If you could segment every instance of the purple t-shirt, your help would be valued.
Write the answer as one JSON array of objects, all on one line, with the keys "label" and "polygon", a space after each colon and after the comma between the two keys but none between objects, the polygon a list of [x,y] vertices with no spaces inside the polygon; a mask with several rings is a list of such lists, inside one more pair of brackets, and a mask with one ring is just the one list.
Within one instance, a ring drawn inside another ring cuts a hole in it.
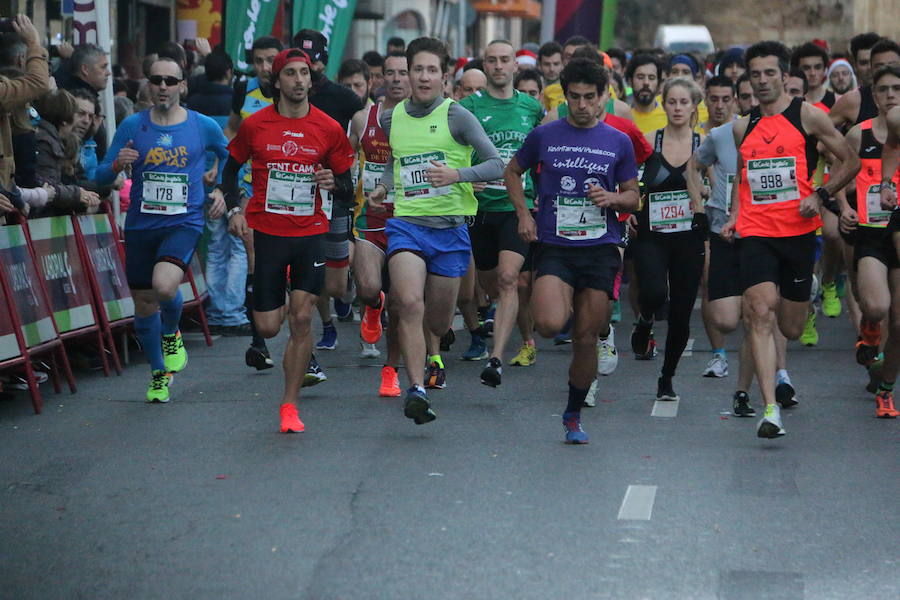
[{"label": "purple t-shirt", "polygon": [[[537,183],[536,219],[538,240],[542,243],[555,246],[590,246],[604,244],[619,244],[622,240],[622,226],[614,210],[605,210],[592,207],[585,199],[589,185],[595,185],[614,192],[619,184],[637,177],[637,168],[632,143],[626,134],[602,122],[590,129],[576,127],[561,119],[536,128],[528,134],[516,157],[519,166],[523,169],[532,169]],[[558,206],[563,206],[558,216]]]}]

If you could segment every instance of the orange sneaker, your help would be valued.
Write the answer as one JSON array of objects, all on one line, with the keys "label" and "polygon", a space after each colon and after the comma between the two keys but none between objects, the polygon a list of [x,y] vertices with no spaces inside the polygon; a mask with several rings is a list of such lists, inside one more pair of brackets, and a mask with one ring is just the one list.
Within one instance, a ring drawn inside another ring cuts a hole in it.
[{"label": "orange sneaker", "polygon": [[895,418],[900,416],[900,412],[895,409],[893,402],[893,398],[892,391],[881,389],[876,395],[876,417],[881,418]]},{"label": "orange sneaker", "polygon": [[280,408],[280,416],[281,424],[280,431],[283,433],[299,433],[304,431],[305,427],[298,415],[296,405],[288,403],[283,403]]},{"label": "orange sneaker", "polygon": [[377,309],[366,305],[360,327],[360,334],[363,341],[370,344],[378,343],[383,331],[381,320],[381,316],[384,308],[385,298],[384,292],[380,292],[379,306]]},{"label": "orange sneaker", "polygon": [[397,370],[391,366],[384,366],[381,372],[381,382],[379,390],[379,397],[399,397],[401,394],[401,390],[399,386],[399,380]]}]

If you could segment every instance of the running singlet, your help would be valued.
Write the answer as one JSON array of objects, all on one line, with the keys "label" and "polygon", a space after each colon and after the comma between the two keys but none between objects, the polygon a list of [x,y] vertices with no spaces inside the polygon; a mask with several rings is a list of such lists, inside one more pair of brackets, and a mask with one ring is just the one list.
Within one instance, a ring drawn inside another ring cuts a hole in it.
[{"label": "running singlet", "polygon": [[247,223],[253,229],[271,235],[289,237],[307,236],[328,232],[329,222],[320,192],[312,180],[317,164],[332,170],[336,175],[348,171],[353,164],[353,151],[340,125],[321,111],[310,105],[308,115],[299,119],[282,117],[273,105],[259,111],[244,121],[228,147],[232,157],[241,164],[252,159],[253,195],[247,206]]},{"label": "running singlet", "polygon": [[125,225],[125,229],[156,229],[184,225],[200,230],[205,226],[203,209],[206,199],[203,182],[203,175],[206,168],[206,149],[215,152],[222,166],[227,156],[227,141],[219,125],[212,119],[188,109],[186,121],[168,127],[152,123],[149,108],[129,117],[121,123],[103,163],[97,168],[97,181],[101,184],[111,183],[115,176],[112,170],[112,162],[126,143],[130,142],[139,155],[132,168],[130,199]]},{"label": "running singlet", "polygon": [[[670,164],[662,155],[664,128],[656,131],[653,156],[647,161],[642,177],[646,197],[637,215],[638,227],[641,232],[651,231],[664,234],[690,231],[693,217],[690,198],[688,194],[685,173],[687,162],[677,167]],[[695,132],[692,135],[692,154],[700,147],[700,135]]]},{"label": "running singlet", "polygon": [[813,106],[819,108],[825,112],[825,113],[829,113],[834,104],[836,100],[836,97],[833,91],[828,90],[820,101],[813,104]]},{"label": "running singlet", "polygon": [[[527,134],[540,124],[543,114],[540,103],[529,95],[514,90],[512,99],[498,99],[483,91],[478,91],[460,101],[460,105],[472,112],[479,121],[506,166],[522,144]],[[509,200],[504,181],[500,180],[488,182],[484,191],[476,195],[479,211],[490,212],[513,212],[514,208]],[[529,209],[533,208],[534,191],[531,177],[526,172],[523,176],[526,202]],[[473,162],[477,163],[482,161],[476,156]]]},{"label": "running singlet", "polygon": [[806,218],[799,215],[800,200],[813,193],[811,178],[818,160],[815,138],[806,134],[802,127],[801,118],[802,98],[794,98],[783,113],[772,116],[762,116],[759,107],[752,108],[747,129],[739,148],[744,164],[742,171],[739,191],[740,205],[736,227],[739,236],[781,237],[798,236],[815,230],[822,225],[820,217]]},{"label": "running singlet", "polygon": [[388,194],[384,201],[384,212],[370,212],[366,199],[366,194],[372,193],[375,187],[383,178],[386,164],[391,151],[386,134],[378,122],[379,105],[371,105],[368,113],[365,128],[360,139],[360,164],[361,172],[360,183],[357,189],[357,200],[360,206],[360,211],[354,226],[365,240],[365,232],[383,231],[387,219],[393,216],[393,191]]},{"label": "running singlet", "polygon": [[[858,154],[861,160],[861,167],[856,179],[857,212],[860,226],[885,228],[891,218],[891,211],[881,209],[880,194],[882,177],[881,164],[883,144],[876,139],[872,127],[872,120],[868,119],[861,124],[861,132],[860,145]],[[895,186],[900,182],[900,170],[893,175],[892,180]]]},{"label": "running singlet", "polygon": [[876,118],[878,115],[878,110],[875,103],[871,87],[867,85],[859,87],[860,101],[858,116],[855,124],[859,124],[866,120]]},{"label": "running singlet", "polygon": [[591,128],[578,128],[562,119],[536,128],[530,133],[515,157],[521,168],[539,170],[536,218],[538,241],[551,246],[590,246],[621,243],[623,226],[617,218],[615,211],[597,207],[586,197],[590,185],[614,192],[619,184],[636,178],[637,170],[632,145],[627,135],[602,122]]}]

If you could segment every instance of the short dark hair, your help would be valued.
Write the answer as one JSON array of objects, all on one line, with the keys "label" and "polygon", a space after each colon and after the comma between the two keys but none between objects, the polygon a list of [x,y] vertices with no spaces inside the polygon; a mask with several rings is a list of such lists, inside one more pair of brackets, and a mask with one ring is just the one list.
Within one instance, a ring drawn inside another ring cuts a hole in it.
[{"label": "short dark hair", "polygon": [[538,53],[538,63],[540,63],[540,59],[546,57],[550,57],[556,54],[562,54],[563,48],[558,42],[554,41],[549,41],[540,46]]},{"label": "short dark hair", "polygon": [[417,38],[408,44],[406,50],[406,54],[409,66],[411,66],[415,55],[422,52],[428,52],[438,57],[442,72],[447,74],[449,67],[449,55],[446,44],[438,38],[425,36]]},{"label": "short dark hair", "polygon": [[587,46],[579,46],[572,54],[571,58],[581,58],[595,61],[599,64],[603,64],[597,51],[593,47]]},{"label": "short dark hair", "polygon": [[383,67],[384,63],[384,56],[375,50],[371,50],[366,52],[362,55],[361,59],[364,63],[370,67]]},{"label": "short dark hair", "polygon": [[187,64],[187,55],[183,47],[175,41],[167,41],[160,46],[157,52],[159,58],[169,58],[173,60],[177,63],[184,69]]},{"label": "short dark hair", "polygon": [[811,42],[806,42],[793,51],[790,62],[791,67],[799,67],[799,62],[801,58],[817,57],[821,58],[824,65],[827,68],[830,58],[828,52],[820,46]]},{"label": "short dark hair", "polygon": [[599,62],[590,60],[585,58],[573,58],[562,71],[560,75],[560,82],[565,95],[570,84],[577,83],[592,84],[597,86],[598,94],[602,94],[607,90],[609,83],[609,78],[607,70],[601,66]]},{"label": "short dark hair", "polygon": [[872,47],[870,51],[870,57],[887,52],[891,52],[900,55],[900,46],[894,41],[888,38],[882,38],[874,45]]},{"label": "short dark hair", "polygon": [[648,53],[644,53],[634,55],[627,65],[625,74],[627,80],[631,81],[637,68],[650,64],[655,66],[658,78],[662,79],[662,66],[655,56]]},{"label": "short dark hair", "polygon": [[78,74],[82,66],[88,64],[92,65],[101,58],[106,56],[106,52],[99,47],[93,44],[81,44],[76,46],[70,59],[71,63],[72,72]]},{"label": "short dark hair", "polygon": [[476,69],[484,71],[484,62],[482,58],[476,58],[469,61],[463,66],[462,71],[465,72],[472,69]]},{"label": "short dark hair", "polygon": [[338,81],[339,81],[357,74],[361,74],[368,83],[371,79],[371,72],[367,63],[362,60],[352,58],[344,60],[341,64],[337,75]]},{"label": "short dark hair", "polygon": [[537,84],[539,92],[543,89],[542,77],[539,71],[535,69],[529,68],[518,71],[514,78],[514,86],[516,89],[521,81],[535,81]]},{"label": "short dark hair", "polygon": [[626,52],[620,48],[614,47],[606,50],[607,55],[612,59],[617,59],[623,66],[627,64],[628,61]]},{"label": "short dark hair", "polygon": [[563,45],[563,47],[572,46],[593,46],[593,44],[590,40],[583,36],[579,35],[574,35],[567,39]]},{"label": "short dark hair", "polygon": [[[98,97],[90,91],[82,87],[80,87],[70,91],[70,92],[75,100],[81,99],[91,101],[94,107],[94,114],[100,114],[100,105]],[[124,81],[122,80],[114,80],[114,84],[118,81],[124,85]]]},{"label": "short dark hair", "polygon": [[405,47],[405,41],[399,37],[395,36],[387,39],[387,46],[398,46]]},{"label": "short dark hair", "polygon": [[385,62],[389,58],[395,57],[394,58],[400,57],[407,58],[406,52],[397,50],[394,50],[386,54],[384,58]]},{"label": "short dark hair", "polygon": [[803,90],[804,96],[808,91],[809,87],[807,78],[803,70],[795,67],[790,69],[788,75],[792,77],[801,79],[803,83]]},{"label": "short dark hair", "polygon": [[900,79],[900,65],[890,64],[891,65],[886,65],[879,68],[873,73],[872,79],[872,83],[873,87],[883,76],[892,75]]},{"label": "short dark hair", "polygon": [[705,89],[708,93],[710,87],[727,87],[731,89],[733,94],[736,94],[736,84],[730,79],[732,78],[722,75],[717,75],[708,79],[705,84]]},{"label": "short dark hair", "polygon": [[740,75],[735,83],[736,94],[739,88],[742,83],[750,83],[750,78],[749,71],[746,71]]},{"label": "short dark hair", "polygon": [[749,47],[744,54],[744,61],[748,69],[751,60],[760,57],[773,56],[777,58],[779,67],[782,73],[789,73],[790,52],[785,45],[777,41],[770,40],[756,43]]},{"label": "short dark hair", "polygon": [[18,57],[27,55],[27,45],[18,33],[12,32],[7,32],[0,35],[0,66],[15,66]]},{"label": "short dark hair", "polygon": [[854,61],[857,59],[857,53],[861,50],[871,49],[877,42],[881,40],[881,36],[877,33],[873,32],[867,32],[856,35],[850,39],[850,54]]},{"label": "short dark hair", "polygon": [[229,70],[233,70],[233,63],[231,59],[226,53],[219,51],[213,51],[206,57],[205,66],[205,76],[208,81],[212,82],[221,80],[227,76]]},{"label": "short dark hair", "polygon": [[77,107],[75,99],[70,92],[63,89],[56,89],[45,94],[34,101],[33,106],[42,118],[53,125],[58,129],[63,124],[73,122]]},{"label": "short dark hair", "polygon": [[274,49],[280,52],[280,51],[284,49],[282,42],[273,36],[262,36],[255,39],[250,50],[252,57],[252,52],[256,50],[270,49]]},{"label": "short dark hair", "polygon": [[[128,92],[128,87],[125,78],[119,77],[114,77],[112,81],[113,85],[113,94],[116,95],[122,92]],[[82,90],[84,88],[78,88],[74,91]]]}]

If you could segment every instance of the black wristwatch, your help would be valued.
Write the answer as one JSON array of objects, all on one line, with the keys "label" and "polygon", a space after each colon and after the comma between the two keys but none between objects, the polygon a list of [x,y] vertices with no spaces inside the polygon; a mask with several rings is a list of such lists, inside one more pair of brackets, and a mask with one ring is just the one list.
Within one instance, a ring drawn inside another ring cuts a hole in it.
[{"label": "black wristwatch", "polygon": [[823,203],[828,201],[831,196],[823,187],[818,187],[815,191]]}]

